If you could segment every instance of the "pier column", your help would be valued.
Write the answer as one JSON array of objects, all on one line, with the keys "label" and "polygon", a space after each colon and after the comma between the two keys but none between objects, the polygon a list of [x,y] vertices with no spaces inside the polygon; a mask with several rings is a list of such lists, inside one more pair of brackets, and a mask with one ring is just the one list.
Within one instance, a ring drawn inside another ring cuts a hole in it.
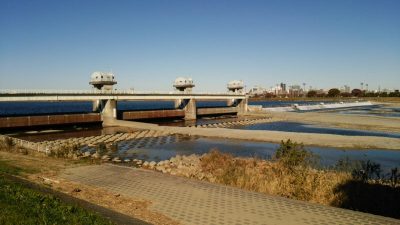
[{"label": "pier column", "polygon": [[238,100],[237,107],[238,111],[238,115],[242,115],[246,113],[248,109],[247,110],[248,106],[248,98],[244,98],[246,99],[236,100],[237,102]]},{"label": "pier column", "polygon": [[232,107],[235,106],[235,99],[228,99],[227,101],[227,105],[228,107]]},{"label": "pier column", "polygon": [[180,109],[184,107],[182,107],[183,101],[182,99],[178,99],[174,101],[174,108],[176,109]]},{"label": "pier column", "polygon": [[110,100],[102,100],[102,105],[103,107],[101,112],[103,120],[103,121],[106,119],[116,119],[117,117],[117,101],[112,99],[108,99]]},{"label": "pier column", "polygon": [[196,101],[193,99],[185,99],[184,101],[183,99],[184,107],[185,115],[184,119],[187,120],[195,120],[197,118],[197,114]]},{"label": "pier column", "polygon": [[100,112],[102,108],[102,104],[101,100],[94,100],[92,104],[92,111],[95,112]]}]

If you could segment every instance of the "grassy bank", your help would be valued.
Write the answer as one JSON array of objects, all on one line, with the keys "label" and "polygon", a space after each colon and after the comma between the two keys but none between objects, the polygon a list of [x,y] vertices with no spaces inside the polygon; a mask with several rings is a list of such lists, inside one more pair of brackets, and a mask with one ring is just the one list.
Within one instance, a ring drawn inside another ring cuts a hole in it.
[{"label": "grassy bank", "polygon": [[87,211],[80,207],[63,203],[61,200],[50,195],[44,194],[23,186],[0,175],[0,224],[79,224],[112,224],[111,222],[94,213]]},{"label": "grassy bank", "polygon": [[111,222],[95,213],[86,210],[78,206],[64,203],[59,199],[49,194],[45,194],[19,183],[14,180],[9,179],[7,175],[18,175],[35,172],[30,170],[15,166],[6,161],[2,160],[0,164],[0,224],[83,224],[112,224]]}]

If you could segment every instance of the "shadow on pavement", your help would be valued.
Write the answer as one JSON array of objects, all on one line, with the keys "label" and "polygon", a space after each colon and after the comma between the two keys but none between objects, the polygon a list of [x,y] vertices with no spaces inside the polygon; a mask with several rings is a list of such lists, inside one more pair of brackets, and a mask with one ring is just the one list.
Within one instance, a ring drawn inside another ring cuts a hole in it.
[{"label": "shadow on pavement", "polygon": [[340,185],[336,187],[335,192],[337,195],[336,199],[333,201],[331,205],[338,207],[384,216],[400,219],[400,206],[399,202],[400,198],[400,186],[394,187],[388,185],[376,184],[367,183],[360,180],[353,180],[346,183]]}]

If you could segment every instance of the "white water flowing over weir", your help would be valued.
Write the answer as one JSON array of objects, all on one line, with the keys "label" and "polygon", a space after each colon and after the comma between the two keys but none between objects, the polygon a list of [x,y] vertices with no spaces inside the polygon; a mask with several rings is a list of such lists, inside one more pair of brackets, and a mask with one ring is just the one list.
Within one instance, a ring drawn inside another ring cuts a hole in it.
[{"label": "white water flowing over weir", "polygon": [[249,105],[248,108],[250,112],[253,111],[279,112],[301,111],[309,111],[314,110],[331,109],[344,108],[355,107],[366,106],[370,106],[375,105],[370,102],[371,101],[367,101],[365,102],[350,102],[342,103],[344,102],[326,104],[322,103],[314,105],[303,105],[293,104],[292,106],[278,107],[268,107],[264,108],[263,109],[261,105]]}]

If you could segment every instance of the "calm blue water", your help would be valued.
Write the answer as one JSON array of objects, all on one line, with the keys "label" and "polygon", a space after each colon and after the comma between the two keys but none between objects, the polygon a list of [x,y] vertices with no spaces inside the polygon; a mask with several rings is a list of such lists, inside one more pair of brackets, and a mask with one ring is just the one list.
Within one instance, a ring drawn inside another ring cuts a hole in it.
[{"label": "calm blue water", "polygon": [[[92,102],[0,102],[0,116],[21,115],[47,114],[60,113],[88,113],[92,111]],[[118,110],[126,111],[129,110],[143,110],[170,109],[174,109],[174,102],[172,101],[120,101],[117,106]],[[209,102],[206,101],[202,102],[196,102],[197,107],[222,107],[226,106],[226,101],[215,101]]]},{"label": "calm blue water", "polygon": [[337,128],[320,127],[308,124],[293,122],[273,122],[269,123],[265,123],[257,124],[242,126],[234,127],[237,128],[249,130],[270,130],[277,131],[296,132],[313,133],[334,134],[338,135],[359,136],[374,136],[383,137],[400,138],[400,133],[392,133],[394,132],[388,133],[384,132],[366,131],[349,129]]},{"label": "calm blue water", "polygon": [[[233,154],[234,156],[247,157],[257,156],[258,158],[268,159],[274,154],[279,145],[271,143],[248,141],[204,138],[198,138],[198,139],[172,143],[162,145],[154,146],[148,149],[143,148],[137,149],[130,149],[129,154],[125,154],[127,150],[117,153],[126,157],[133,157],[145,160],[152,160],[157,161],[169,159],[177,155],[203,154],[208,152],[212,149],[217,149],[222,152]],[[369,160],[381,164],[383,170],[388,170],[394,167],[400,167],[400,152],[395,150],[380,150],[376,149],[370,150],[350,150],[322,147],[306,147],[306,148],[320,157],[321,163],[324,166],[333,166],[340,159],[347,158],[351,160]]]},{"label": "calm blue water", "polygon": [[400,108],[392,107],[372,106],[370,107],[362,107],[352,108],[341,110],[334,110],[334,112],[336,112],[340,114],[344,114],[363,115],[379,116],[388,117],[400,117]]}]

